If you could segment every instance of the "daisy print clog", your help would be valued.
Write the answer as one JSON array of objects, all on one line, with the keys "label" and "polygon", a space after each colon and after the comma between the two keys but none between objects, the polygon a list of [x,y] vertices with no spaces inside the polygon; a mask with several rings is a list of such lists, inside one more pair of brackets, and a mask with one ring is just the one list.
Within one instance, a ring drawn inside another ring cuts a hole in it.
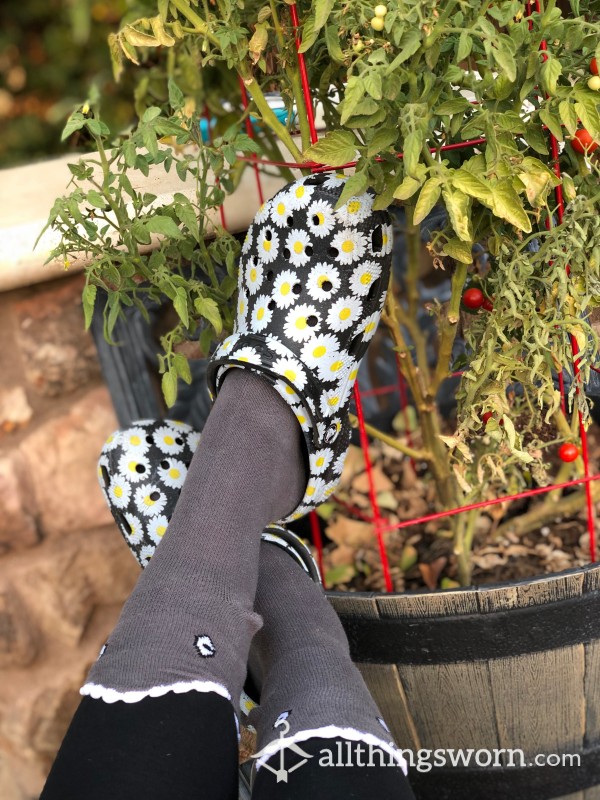
[{"label": "daisy print clog", "polygon": [[331,495],[339,481],[350,438],[348,411],[359,364],[378,325],[388,284],[391,264],[392,229],[388,212],[373,210],[373,197],[369,192],[351,199],[335,209],[345,183],[343,176],[315,174],[289,184],[261,207],[246,235],[239,266],[237,319],[234,331],[217,349],[209,365],[207,375],[211,396],[217,395],[228,368],[248,368],[266,377],[291,407],[305,435],[310,470],[305,495],[300,505],[281,522],[291,521],[312,510]]}]

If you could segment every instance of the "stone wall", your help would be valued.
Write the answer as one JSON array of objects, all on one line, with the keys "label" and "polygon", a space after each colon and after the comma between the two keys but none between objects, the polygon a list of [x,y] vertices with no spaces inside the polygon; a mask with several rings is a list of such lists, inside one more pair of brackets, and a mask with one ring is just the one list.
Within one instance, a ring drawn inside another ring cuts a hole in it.
[{"label": "stone wall", "polygon": [[0,799],[5,800],[32,800],[38,796],[55,753],[78,702],[78,691],[88,668],[97,655],[138,575],[138,566],[128,552],[107,509],[96,480],[96,461],[104,439],[118,425],[97,362],[93,340],[84,331],[80,297],[83,279],[79,275],[0,295]]}]

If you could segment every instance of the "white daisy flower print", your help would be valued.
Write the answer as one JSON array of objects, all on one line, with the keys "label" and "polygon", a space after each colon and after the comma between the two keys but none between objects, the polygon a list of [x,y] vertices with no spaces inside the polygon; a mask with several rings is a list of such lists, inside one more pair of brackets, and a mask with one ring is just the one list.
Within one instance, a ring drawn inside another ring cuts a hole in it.
[{"label": "white daisy flower print", "polygon": [[300,425],[302,430],[305,432],[309,431],[312,427],[312,423],[308,414],[306,410],[300,405],[296,406],[292,406],[292,410],[294,413]]},{"label": "white daisy flower print", "polygon": [[333,468],[334,472],[338,475],[341,475],[343,471],[348,451],[346,450],[338,456],[334,463]]},{"label": "white daisy flower print", "polygon": [[256,349],[248,346],[247,347],[243,347],[233,353],[232,358],[238,361],[257,365],[261,364],[261,359]]},{"label": "white daisy flower print", "polygon": [[376,331],[380,316],[378,312],[375,312],[368,316],[362,323],[359,331],[362,335],[364,341],[366,342],[373,338]]},{"label": "white daisy flower print", "polygon": [[150,464],[148,460],[145,456],[135,456],[125,452],[119,459],[118,466],[118,470],[121,476],[125,477],[129,482],[138,483],[149,475],[150,469]]},{"label": "white daisy flower print", "polygon": [[341,430],[342,426],[341,420],[336,416],[329,424],[326,432],[324,438],[326,442],[331,443],[336,440]]},{"label": "white daisy flower print", "polygon": [[311,338],[303,347],[301,353],[302,362],[310,369],[318,368],[321,364],[326,362],[339,353],[339,343],[336,337],[331,334],[318,334]]},{"label": "white daisy flower print", "polygon": [[[221,358],[228,354],[239,339],[241,334],[235,333],[226,338],[219,346],[215,352],[215,359]],[[238,302],[238,308],[239,306],[239,300]]]},{"label": "white daisy flower print", "polygon": [[273,315],[273,311],[269,308],[269,304],[272,302],[270,296],[266,295],[261,295],[257,297],[252,313],[251,320],[252,332],[262,332],[269,324]]},{"label": "white daisy flower print", "polygon": [[364,234],[356,230],[350,229],[346,229],[335,234],[332,239],[331,243],[332,247],[336,249],[338,253],[334,260],[343,265],[349,265],[359,260],[365,252],[367,244],[366,238]]},{"label": "white daisy flower print", "polygon": [[274,223],[279,227],[288,227],[288,220],[291,216],[292,209],[289,198],[287,193],[282,193],[277,198],[277,202],[273,204],[273,208],[271,216]]},{"label": "white daisy flower print", "polygon": [[289,308],[296,302],[298,294],[293,289],[298,285],[301,291],[301,286],[298,281],[297,276],[292,270],[284,270],[275,278],[273,289],[273,298],[278,308]]},{"label": "white daisy flower print", "polygon": [[144,545],[141,549],[139,554],[139,558],[141,565],[145,567],[149,562],[155,553],[156,545]]},{"label": "white daisy flower print", "polygon": [[147,434],[145,429],[136,426],[128,429],[129,430],[121,432],[121,444],[128,452],[143,455],[149,449],[149,443],[147,440]]},{"label": "white daisy flower print", "polygon": [[309,456],[311,474],[321,475],[329,466],[333,458],[334,454],[332,450],[327,448],[318,450]]},{"label": "white daisy flower print", "polygon": [[151,520],[148,526],[148,533],[153,542],[158,545],[166,532],[169,522],[166,516],[160,515]]},{"label": "white daisy flower print", "polygon": [[311,339],[318,330],[320,326],[321,318],[315,307],[304,304],[300,304],[288,312],[284,326],[284,336],[297,342],[302,342]]},{"label": "white daisy flower print", "polygon": [[188,446],[193,454],[196,450],[198,445],[201,437],[200,433],[196,431],[192,431],[192,432],[188,434],[187,440]]},{"label": "white daisy flower print", "polygon": [[166,502],[166,496],[157,485],[149,483],[140,485],[135,491],[135,499],[136,505],[142,514],[149,517],[153,517],[161,514],[165,508]]},{"label": "white daisy flower print", "polygon": [[319,261],[311,270],[306,281],[306,287],[309,294],[314,301],[328,301],[339,289],[341,282],[339,271],[336,267]]},{"label": "white daisy flower print", "polygon": [[342,171],[337,173],[329,173],[327,180],[323,182],[322,186],[325,188],[335,188],[345,183],[346,177]]},{"label": "white daisy flower print", "polygon": [[346,225],[354,225],[359,223],[366,219],[371,214],[373,203],[373,197],[367,193],[363,195],[352,197],[346,204],[336,211],[337,218]]},{"label": "white daisy flower print", "polygon": [[274,384],[274,388],[288,404],[296,404],[300,403],[300,398],[294,390],[286,382],[279,378]]},{"label": "white daisy flower print", "polygon": [[[248,307],[248,298],[247,294],[243,289],[239,293],[237,303],[237,315],[236,326],[238,333],[243,333],[247,331],[247,319],[246,314]],[[219,348],[219,353],[224,354],[229,351],[234,341],[231,341],[232,337],[228,337]]]},{"label": "white daisy flower print", "polygon": [[323,200],[318,200],[311,204],[307,210],[307,219],[306,223],[310,233],[319,238],[323,238],[329,234],[334,226],[335,222],[335,215],[330,204]]},{"label": "white daisy flower print", "polygon": [[345,364],[344,355],[340,352],[329,354],[327,358],[321,360],[317,368],[318,375],[321,380],[330,381],[339,380],[341,375],[344,373]]},{"label": "white daisy flower print", "polygon": [[338,486],[338,481],[337,479],[327,484],[323,489],[322,494],[322,500],[327,500],[335,491]]},{"label": "white daisy flower print", "polygon": [[286,246],[289,252],[289,260],[292,265],[296,267],[301,267],[308,263],[312,254],[311,240],[307,232],[301,229],[293,229],[288,235],[286,239]]},{"label": "white daisy flower print", "polygon": [[124,516],[130,531],[126,531],[126,537],[129,543],[136,545],[141,542],[144,530],[141,520],[137,517],[131,514],[125,513]]},{"label": "white daisy flower print", "polygon": [[309,205],[312,196],[314,192],[314,187],[300,182],[298,182],[291,186],[288,193],[289,201],[289,206],[291,210],[297,210],[305,208]]},{"label": "white daisy flower print", "polygon": [[129,501],[131,494],[131,487],[128,481],[124,480],[118,476],[116,476],[111,480],[108,490],[108,494],[112,505],[117,508],[121,509],[126,507]]},{"label": "white daisy flower print", "polygon": [[311,505],[301,505],[290,517],[291,520],[297,520],[301,518],[307,514],[314,509]]},{"label": "white daisy flower print", "polygon": [[160,462],[158,471],[161,478],[165,485],[171,488],[179,488],[183,486],[187,473],[187,468],[182,461],[170,458]]},{"label": "white daisy flower print", "polygon": [[241,250],[242,254],[246,255],[250,251],[252,244],[253,240],[252,229],[248,227],[242,246]]},{"label": "white daisy flower print", "polygon": [[275,353],[285,358],[290,358],[290,350],[282,341],[272,334],[268,334],[265,338],[266,343],[269,348]]},{"label": "white daisy flower print", "polygon": [[[326,391],[322,394],[320,400],[320,407],[322,415],[326,417],[332,416],[337,413],[342,404],[342,395],[338,388]],[[327,439],[327,434],[325,438]]]},{"label": "white daisy flower print", "polygon": [[382,226],[382,251],[383,255],[387,255],[392,252],[393,242],[393,230],[392,225],[386,224]]},{"label": "white daisy flower print", "polygon": [[359,319],[362,309],[361,303],[358,299],[351,296],[346,296],[339,299],[332,304],[327,315],[327,326],[338,333],[349,328]]},{"label": "white daisy flower print", "polygon": [[117,447],[121,442],[121,431],[116,431],[108,436],[104,443],[103,448],[104,451],[110,451]]},{"label": "white daisy flower print", "polygon": [[322,478],[316,477],[311,477],[308,483],[305,493],[305,498],[312,503],[317,504],[321,502],[324,498],[324,491],[327,484]]},{"label": "white daisy flower print", "polygon": [[192,430],[191,426],[184,422],[179,420],[174,420],[170,419],[166,421],[172,426],[183,432],[188,432]]},{"label": "white daisy flower print", "polygon": [[365,296],[369,293],[371,286],[381,275],[381,266],[373,261],[364,261],[354,271],[350,281],[350,288],[353,294],[357,296]]},{"label": "white daisy flower print", "polygon": [[309,397],[307,397],[305,401],[309,408],[313,413],[314,415],[315,409],[315,403],[313,399]]},{"label": "white daisy flower print", "polygon": [[259,259],[265,263],[269,263],[275,260],[278,254],[279,244],[279,237],[277,233],[274,229],[269,227],[264,229],[258,236],[257,245],[258,255]]},{"label": "white daisy flower print", "polygon": [[181,452],[185,444],[184,436],[181,432],[171,426],[165,425],[156,430],[153,437],[156,445],[161,451],[170,455],[175,455]]},{"label": "white daisy flower print", "polygon": [[289,381],[300,391],[304,389],[307,380],[305,371],[301,367],[297,361],[289,358],[278,358],[273,365],[273,369],[276,373]]},{"label": "white daisy flower print", "polygon": [[256,294],[263,281],[264,275],[263,266],[253,257],[251,257],[245,269],[245,281],[250,295]]},{"label": "white daisy flower print", "polygon": [[254,223],[262,224],[268,220],[271,212],[272,207],[272,203],[270,200],[265,202],[260,206],[258,211],[254,219]]}]

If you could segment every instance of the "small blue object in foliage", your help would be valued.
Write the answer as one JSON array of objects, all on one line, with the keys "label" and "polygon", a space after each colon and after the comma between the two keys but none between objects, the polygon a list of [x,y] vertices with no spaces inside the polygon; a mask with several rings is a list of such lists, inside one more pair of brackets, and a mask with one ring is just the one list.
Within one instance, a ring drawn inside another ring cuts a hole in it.
[{"label": "small blue object in foliage", "polygon": [[[217,123],[217,118],[213,117],[209,120],[202,118],[199,123],[202,140],[204,142],[210,142],[210,133]],[[271,107],[274,113],[280,123],[287,125],[290,115],[288,111],[285,107],[281,106],[282,107]],[[249,115],[254,131],[257,132],[261,130],[261,123],[259,119],[253,115]]]}]

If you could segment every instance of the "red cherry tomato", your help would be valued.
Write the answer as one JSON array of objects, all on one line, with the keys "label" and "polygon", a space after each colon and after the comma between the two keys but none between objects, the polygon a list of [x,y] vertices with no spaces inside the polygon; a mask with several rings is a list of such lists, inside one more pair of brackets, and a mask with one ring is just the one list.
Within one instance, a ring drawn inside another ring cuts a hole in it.
[{"label": "red cherry tomato", "polygon": [[465,307],[475,310],[480,308],[484,301],[484,296],[482,291],[477,288],[470,288],[463,293],[462,302]]},{"label": "red cherry tomato", "polygon": [[572,148],[577,152],[581,154],[589,154],[593,152],[598,148],[599,144],[595,142],[590,133],[585,129],[578,129],[571,141]]},{"label": "red cherry tomato", "polygon": [[599,75],[599,72],[597,60],[595,57],[591,59],[589,67],[590,71],[593,75]]},{"label": "red cherry tomato", "polygon": [[482,308],[490,313],[493,309],[493,302],[489,298],[485,297],[482,304]]},{"label": "red cherry tomato", "polygon": [[486,425],[489,419],[493,418],[493,414],[491,411],[487,411],[481,415],[481,419],[484,425]]},{"label": "red cherry tomato", "polygon": [[558,454],[560,458],[563,462],[568,463],[575,461],[580,455],[578,447],[572,443],[563,443],[559,449]]}]

